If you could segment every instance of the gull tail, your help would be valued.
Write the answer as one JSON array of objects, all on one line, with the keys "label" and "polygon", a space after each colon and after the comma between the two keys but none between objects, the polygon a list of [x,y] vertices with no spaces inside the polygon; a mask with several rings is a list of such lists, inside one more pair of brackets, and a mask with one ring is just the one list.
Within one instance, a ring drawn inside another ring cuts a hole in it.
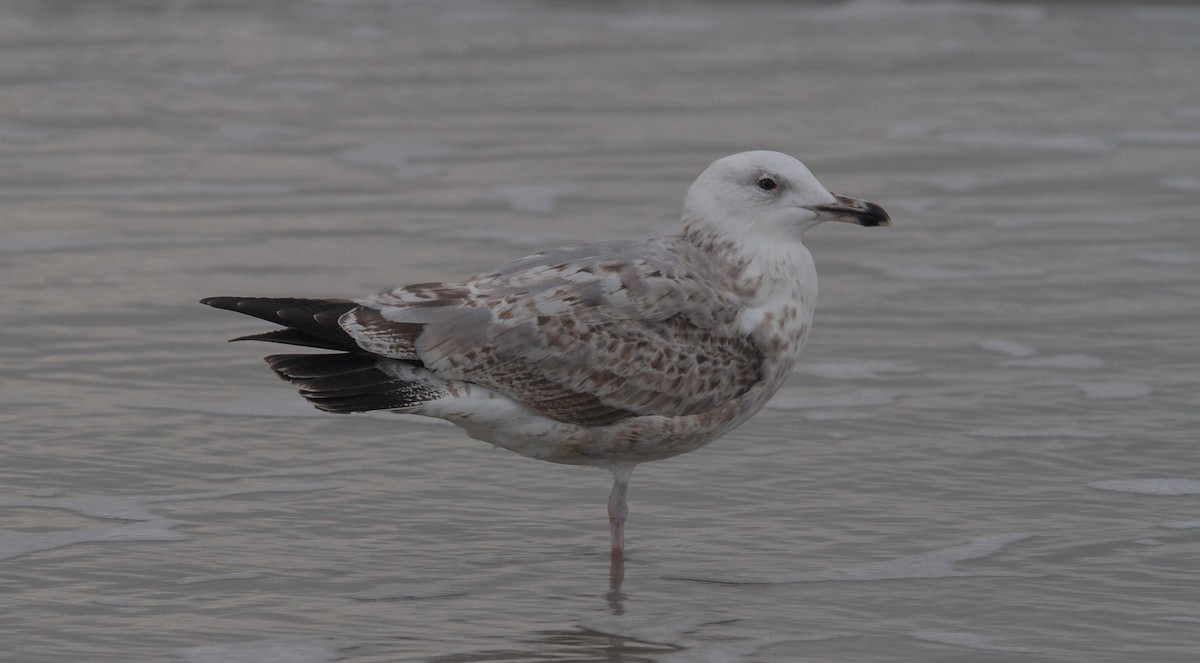
[{"label": "gull tail", "polygon": [[278,376],[298,386],[301,395],[321,410],[338,413],[409,409],[448,395],[443,382],[421,367],[418,361],[409,362],[376,356],[363,350],[339,324],[339,319],[357,306],[353,301],[341,299],[268,298],[254,297],[212,297],[201,300],[203,304],[248,315],[284,326],[282,329],[239,337],[232,341],[254,340],[340,351],[332,354],[285,354],[268,356],[264,359]]}]

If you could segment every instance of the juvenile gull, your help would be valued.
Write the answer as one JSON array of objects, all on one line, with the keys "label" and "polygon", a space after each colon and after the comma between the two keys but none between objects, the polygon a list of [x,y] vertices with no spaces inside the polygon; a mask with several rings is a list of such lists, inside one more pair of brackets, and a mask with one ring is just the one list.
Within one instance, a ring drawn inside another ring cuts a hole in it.
[{"label": "juvenile gull", "polygon": [[615,478],[608,505],[613,558],[623,554],[627,487],[634,465],[695,450],[740,425],[763,407],[790,373],[810,327],[817,294],[817,275],[810,254],[801,241],[804,231],[828,219],[868,226],[889,225],[889,216],[879,205],[829,193],[800,161],[778,152],[752,151],[719,159],[704,171],[686,193],[681,234],[648,240],[596,242],[552,249],[456,283],[425,283],[403,286],[356,300],[238,297],[209,297],[201,302],[284,325],[284,329],[233,339],[266,341],[334,350],[336,354],[285,354],[265,357],[270,367],[319,409],[340,413],[383,410],[440,418],[458,425],[470,436],[542,461],[610,468]]}]

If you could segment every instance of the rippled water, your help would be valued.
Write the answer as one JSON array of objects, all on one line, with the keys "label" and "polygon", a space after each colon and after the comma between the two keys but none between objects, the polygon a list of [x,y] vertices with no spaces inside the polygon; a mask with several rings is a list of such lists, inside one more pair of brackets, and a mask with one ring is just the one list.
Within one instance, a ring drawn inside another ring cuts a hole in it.
[{"label": "rippled water", "polygon": [[[1200,351],[1200,7],[1141,3],[671,3],[667,4],[332,2],[4,3],[0,13],[0,276],[5,325],[0,328],[0,638],[8,661],[288,661],[1190,661],[1200,658]],[[194,303],[212,294],[353,296],[402,282],[454,279],[563,241],[672,232],[686,185],[714,158],[754,147],[795,153],[834,191],[880,201],[895,217],[892,229],[821,227],[808,236],[822,276],[822,303],[804,360],[787,386],[758,418],[706,449],[638,469],[633,479],[624,584],[610,589],[603,472],[534,462],[470,440],[453,428],[408,417],[320,415],[272,376],[259,358],[265,349],[223,341],[263,326]]]}]

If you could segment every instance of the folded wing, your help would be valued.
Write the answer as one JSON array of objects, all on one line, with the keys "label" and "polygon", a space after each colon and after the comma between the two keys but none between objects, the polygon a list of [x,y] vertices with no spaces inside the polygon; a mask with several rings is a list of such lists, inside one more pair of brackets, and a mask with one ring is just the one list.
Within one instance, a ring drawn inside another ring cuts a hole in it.
[{"label": "folded wing", "polygon": [[734,294],[719,287],[725,275],[706,271],[702,263],[662,243],[598,243],[560,249],[519,260],[498,271],[476,277],[461,284],[422,284],[403,287],[362,300],[340,318],[340,326],[367,352],[421,364],[440,378],[487,385],[555,420],[589,426],[603,425],[636,415],[678,416],[699,413],[739,396],[761,379],[763,356],[752,338],[737,330],[738,305]]}]

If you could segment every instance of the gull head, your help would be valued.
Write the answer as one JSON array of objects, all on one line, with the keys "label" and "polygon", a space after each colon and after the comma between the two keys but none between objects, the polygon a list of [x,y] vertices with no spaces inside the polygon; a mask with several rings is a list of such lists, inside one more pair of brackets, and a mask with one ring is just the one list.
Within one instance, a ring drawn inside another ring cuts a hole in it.
[{"label": "gull head", "polygon": [[735,239],[751,236],[778,241],[799,240],[804,231],[824,221],[838,221],[872,227],[891,224],[888,214],[876,204],[830,193],[799,160],[782,153],[770,151],[750,151],[722,158],[711,164],[690,187],[685,202],[685,233],[697,232]]}]

